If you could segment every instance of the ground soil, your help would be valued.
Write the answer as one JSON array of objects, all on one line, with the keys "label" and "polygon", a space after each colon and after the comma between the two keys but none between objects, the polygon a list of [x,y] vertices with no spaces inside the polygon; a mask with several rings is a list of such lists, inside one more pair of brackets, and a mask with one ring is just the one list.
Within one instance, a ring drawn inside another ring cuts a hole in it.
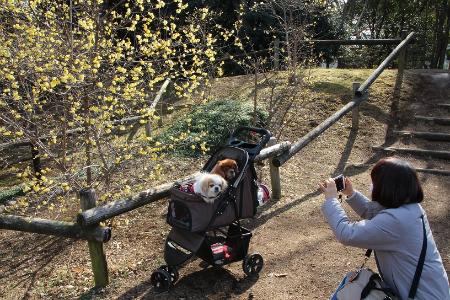
[{"label": "ground soil", "polygon": [[[169,293],[154,294],[150,282],[150,275],[158,266],[164,264],[163,253],[164,242],[170,228],[165,222],[166,201],[162,200],[116,218],[113,227],[113,238],[104,247],[108,261],[110,284],[106,289],[92,290],[92,276],[86,242],[54,237],[8,231],[0,231],[0,298],[5,299],[253,299],[326,299],[346,272],[360,265],[365,250],[342,246],[336,240],[319,210],[324,198],[317,192],[317,182],[343,172],[351,178],[356,188],[367,194],[370,186],[370,168],[383,154],[373,151],[372,146],[388,146],[406,143],[391,135],[392,129],[408,129],[412,126],[428,126],[414,123],[411,117],[416,113],[430,113],[434,108],[433,103],[449,102],[448,73],[426,73],[412,70],[407,73],[399,97],[393,96],[396,71],[388,71],[376,83],[367,103],[361,105],[359,129],[352,128],[350,114],[341,120],[281,167],[282,198],[261,208],[254,219],[245,221],[246,226],[254,232],[249,251],[259,252],[264,258],[265,264],[259,278],[245,278],[240,262],[221,268],[204,268],[199,260],[194,260],[180,270],[180,279]],[[424,205],[439,250],[446,269],[450,271],[450,217],[449,202],[450,186],[448,177],[420,174],[425,193]],[[294,103],[286,117],[287,123],[280,133],[279,141],[295,141],[351,99],[331,94],[308,102]],[[205,160],[179,162],[176,172],[171,173],[167,180],[197,171]],[[403,157],[417,166],[447,167],[448,163],[444,161],[411,157]],[[262,182],[269,183],[268,167],[267,163],[257,167]],[[343,204],[353,219],[358,220],[347,205]],[[236,77],[235,85],[242,81]],[[407,143],[412,147],[416,141]],[[447,132],[449,128],[438,128]]]}]

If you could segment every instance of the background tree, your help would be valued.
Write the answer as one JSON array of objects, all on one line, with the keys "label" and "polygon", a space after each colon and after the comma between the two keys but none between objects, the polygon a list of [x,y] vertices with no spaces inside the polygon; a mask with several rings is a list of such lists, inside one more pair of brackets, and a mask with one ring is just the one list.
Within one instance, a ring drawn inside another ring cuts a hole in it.
[{"label": "background tree", "polygon": [[[338,30],[340,35],[346,38],[392,38],[401,36],[402,31],[414,31],[418,34],[415,43],[411,48],[410,55],[410,63],[415,67],[423,67],[426,61],[430,62],[431,68],[441,68],[445,58],[444,56],[445,48],[448,43],[449,33],[449,5],[448,0],[422,0],[410,1],[388,0],[351,0],[347,1],[337,0],[328,1],[328,10],[332,15],[331,19],[334,28]],[[356,61],[368,62],[364,66],[370,67],[379,61],[388,49],[384,47],[372,47],[368,48],[358,47],[353,47],[349,55],[359,54],[367,58],[374,58],[368,60],[352,59]]]},{"label": "background tree", "polygon": [[[56,190],[68,190],[85,186],[103,186],[108,192],[116,189],[129,190],[129,186],[121,184],[112,187],[112,177],[123,169],[142,165],[142,160],[149,162],[146,177],[156,178],[162,169],[158,161],[164,157],[163,150],[173,148],[175,143],[180,141],[180,137],[174,137],[164,144],[140,132],[136,139],[127,143],[113,132],[126,132],[131,124],[117,121],[127,117],[139,115],[141,123],[158,120],[158,116],[149,107],[160,84],[167,78],[173,79],[175,92],[186,100],[220,67],[215,63],[217,54],[216,45],[218,35],[226,35],[225,30],[215,27],[208,7],[198,6],[188,11],[189,5],[181,0],[167,1],[78,1],[74,0],[60,1],[34,0],[23,2],[0,0],[0,83],[0,135],[3,142],[28,138],[47,162],[39,180],[30,168],[17,171],[29,189],[46,194]],[[201,141],[185,141],[198,148]]]}]

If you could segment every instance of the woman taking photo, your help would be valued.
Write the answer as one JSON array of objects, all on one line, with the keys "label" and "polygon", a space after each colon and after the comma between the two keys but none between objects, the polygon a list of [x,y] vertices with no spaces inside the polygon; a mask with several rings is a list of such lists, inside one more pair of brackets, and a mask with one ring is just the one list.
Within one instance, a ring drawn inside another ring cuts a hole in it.
[{"label": "woman taking photo", "polygon": [[371,171],[372,187],[372,202],[359,192],[353,189],[352,182],[346,177],[345,182],[345,189],[341,192],[348,197],[346,201],[355,212],[365,220],[357,222],[350,221],[337,198],[336,184],[332,178],[318,185],[326,199],[322,206],[322,212],[338,240],[345,245],[374,250],[378,270],[383,279],[396,294],[399,299],[406,300],[410,291],[424,241],[424,227],[426,236],[426,249],[424,262],[416,293],[415,299],[429,300],[433,299],[446,300],[450,299],[448,278],[434,240],[425,212],[419,203],[423,200],[423,192],[415,170],[406,162],[396,158],[387,158],[379,161]]}]

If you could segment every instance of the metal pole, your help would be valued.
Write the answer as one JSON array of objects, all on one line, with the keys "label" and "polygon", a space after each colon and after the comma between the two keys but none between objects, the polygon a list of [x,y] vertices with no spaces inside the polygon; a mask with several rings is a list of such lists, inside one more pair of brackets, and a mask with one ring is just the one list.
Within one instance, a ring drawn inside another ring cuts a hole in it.
[{"label": "metal pole", "polygon": [[368,39],[366,40],[360,39],[358,40],[307,40],[299,41],[299,43],[306,44],[323,45],[396,45],[402,41],[401,39]]}]

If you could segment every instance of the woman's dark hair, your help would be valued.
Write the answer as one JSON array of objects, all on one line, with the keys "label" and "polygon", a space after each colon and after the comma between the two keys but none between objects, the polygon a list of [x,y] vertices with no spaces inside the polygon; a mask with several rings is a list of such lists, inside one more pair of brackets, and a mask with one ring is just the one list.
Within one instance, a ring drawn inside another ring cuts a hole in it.
[{"label": "woman's dark hair", "polygon": [[375,201],[388,208],[396,208],[404,204],[413,203],[420,203],[423,199],[423,191],[415,170],[408,162],[396,158],[392,158],[381,159],[373,168],[371,172],[371,177],[373,185],[372,196],[372,200]]}]

